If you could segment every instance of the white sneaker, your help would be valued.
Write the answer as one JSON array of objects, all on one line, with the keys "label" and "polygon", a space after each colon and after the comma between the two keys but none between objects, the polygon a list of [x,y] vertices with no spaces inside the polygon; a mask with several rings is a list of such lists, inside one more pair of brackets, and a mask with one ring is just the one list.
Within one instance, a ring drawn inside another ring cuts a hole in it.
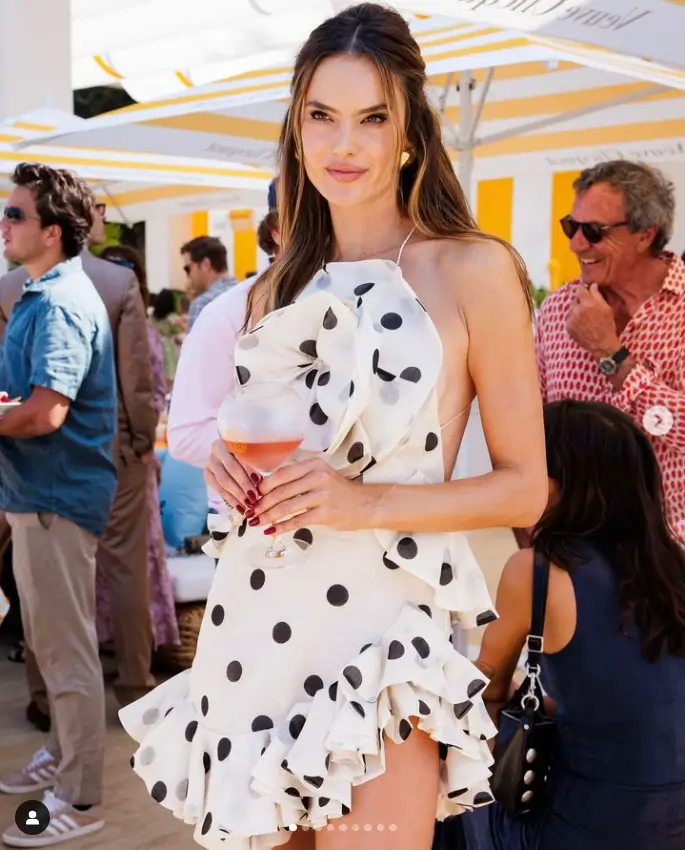
[{"label": "white sneaker", "polygon": [[23,795],[51,788],[54,784],[58,766],[58,762],[47,749],[43,748],[34,754],[31,760],[22,770],[3,776],[0,780],[0,791],[7,794]]},{"label": "white sneaker", "polygon": [[13,825],[3,833],[2,838],[3,842],[10,847],[31,848],[38,848],[51,846],[79,838],[98,831],[104,827],[105,823],[98,809],[94,807],[86,812],[79,811],[70,804],[58,799],[52,791],[46,791],[43,802],[50,812],[50,822],[46,830],[39,835],[29,836],[20,831],[17,826]]}]

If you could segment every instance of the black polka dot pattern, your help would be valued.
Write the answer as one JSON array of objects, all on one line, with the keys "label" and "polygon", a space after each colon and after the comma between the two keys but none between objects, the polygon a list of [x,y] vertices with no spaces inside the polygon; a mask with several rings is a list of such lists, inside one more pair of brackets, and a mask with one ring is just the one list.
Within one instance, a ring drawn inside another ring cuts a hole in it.
[{"label": "black polka dot pattern", "polygon": [[473,707],[473,704],[470,700],[458,703],[453,706],[455,717],[459,720],[463,719]]},{"label": "black polka dot pattern", "polygon": [[187,742],[192,743],[193,740],[197,731],[198,725],[198,721],[191,721],[186,728],[185,733],[185,737]]},{"label": "black polka dot pattern", "polygon": [[453,581],[454,576],[451,564],[447,563],[443,563],[441,567],[441,571],[440,578],[439,582],[441,586],[445,586],[449,584]]},{"label": "black polka dot pattern", "polygon": [[293,535],[293,539],[302,547],[300,548],[311,546],[314,539],[311,530],[306,528],[302,528],[295,531]]},{"label": "black polka dot pattern", "polygon": [[361,687],[363,680],[362,672],[355,666],[351,665],[345,668],[343,672],[344,677],[355,690]]},{"label": "black polka dot pattern", "polygon": [[292,629],[286,622],[279,622],[274,627],[272,632],[273,640],[279,644],[285,644],[292,638]]},{"label": "black polka dot pattern", "polygon": [[359,442],[355,442],[350,448],[347,455],[347,459],[349,463],[356,463],[364,457],[365,452],[363,443]]},{"label": "black polka dot pattern", "polygon": [[430,452],[434,450],[438,447],[439,441],[438,435],[434,432],[429,432],[426,437],[425,442],[425,451]]},{"label": "black polka dot pattern", "polygon": [[304,689],[308,696],[314,697],[318,691],[323,689],[324,684],[320,676],[315,675],[311,675],[304,681]]},{"label": "black polka dot pattern", "polygon": [[329,696],[332,701],[335,702],[337,701],[338,686],[338,682],[336,680],[329,688]]},{"label": "black polka dot pattern", "polygon": [[361,704],[357,701],[351,701],[350,704],[351,706],[360,717],[365,718],[366,714],[364,709]]},{"label": "black polka dot pattern", "polygon": [[232,742],[227,738],[222,738],[219,742],[217,749],[217,756],[219,761],[222,762],[229,756],[232,748]]},{"label": "black polka dot pattern", "polygon": [[477,793],[474,797],[473,801],[475,806],[485,805],[489,804],[493,801],[493,797],[490,793],[482,791]]},{"label": "black polka dot pattern", "polygon": [[317,344],[315,340],[311,339],[302,342],[299,347],[300,352],[314,359],[318,358]]},{"label": "black polka dot pattern", "polygon": [[328,417],[321,407],[317,402],[312,405],[310,409],[309,415],[312,422],[317,425],[321,426],[325,425],[328,421]]},{"label": "black polka dot pattern", "polygon": [[397,543],[397,552],[403,559],[410,560],[416,558],[418,551],[417,545],[414,539],[410,537],[404,537]]},{"label": "black polka dot pattern", "polygon": [[403,322],[402,318],[398,313],[392,312],[388,312],[383,315],[380,320],[381,326],[387,330],[397,330],[402,326]]},{"label": "black polka dot pattern", "polygon": [[150,792],[151,797],[158,803],[162,803],[166,799],[167,793],[167,788],[164,782],[158,781],[153,786]]},{"label": "black polka dot pattern", "polygon": [[267,731],[273,728],[273,722],[271,718],[264,715],[260,715],[253,720],[252,725],[252,731],[255,732]]},{"label": "black polka dot pattern", "polygon": [[475,679],[470,682],[467,688],[467,694],[470,699],[474,697],[478,694],[485,689],[486,685],[485,681],[481,679]]},{"label": "black polka dot pattern", "polygon": [[260,569],[255,569],[252,573],[250,577],[250,585],[253,590],[259,590],[263,588],[265,584],[266,580],[266,576],[264,571]]},{"label": "black polka dot pattern", "polygon": [[416,637],[412,639],[412,644],[416,650],[419,656],[423,659],[427,659],[430,654],[430,648],[428,642],[422,637]]},{"label": "black polka dot pattern", "polygon": [[215,626],[220,626],[224,621],[225,615],[225,611],[222,605],[215,605],[212,610],[211,614],[211,618],[212,622]]},{"label": "black polka dot pattern", "polygon": [[243,366],[237,366],[236,371],[237,379],[240,385],[245,385],[250,379],[251,375],[250,370]]},{"label": "black polka dot pattern", "polygon": [[421,611],[423,611],[428,617],[432,618],[432,613],[431,609],[428,605],[422,604],[418,606]]},{"label": "black polka dot pattern", "polygon": [[211,757],[206,751],[203,755],[203,766],[206,775],[211,769]]},{"label": "black polka dot pattern", "polygon": [[338,320],[332,307],[326,311],[324,316],[323,323],[323,328],[326,330],[334,330],[338,323]]},{"label": "black polka dot pattern", "polygon": [[293,739],[297,739],[305,725],[306,720],[305,715],[297,714],[290,720],[289,727],[290,734]]},{"label": "black polka dot pattern", "polygon": [[412,383],[418,383],[421,379],[421,370],[417,367],[406,367],[400,374],[400,378]]},{"label": "black polka dot pattern", "polygon": [[209,701],[207,696],[203,696],[201,700],[201,710],[202,714],[206,717],[209,711]]},{"label": "black polka dot pattern", "polygon": [[389,646],[388,652],[388,656],[389,660],[396,660],[404,656],[405,652],[405,648],[403,644],[398,640],[392,640]]},{"label": "black polka dot pattern", "polygon": [[354,288],[354,294],[359,297],[361,297],[368,293],[374,286],[375,284],[371,282],[367,282],[359,285]]},{"label": "black polka dot pattern", "polygon": [[382,559],[384,564],[388,569],[395,570],[400,569],[399,565],[392,561],[385,552]]},{"label": "black polka dot pattern", "polygon": [[332,585],[327,592],[326,597],[329,604],[334,607],[341,607],[347,604],[349,600],[349,591],[342,585]]},{"label": "black polka dot pattern", "polygon": [[227,678],[230,682],[235,683],[241,679],[243,672],[242,664],[238,661],[233,661],[228,664],[226,674]]},{"label": "black polka dot pattern", "polygon": [[212,814],[208,812],[205,817],[201,829],[201,834],[204,836],[208,834],[211,828],[212,824]]},{"label": "black polka dot pattern", "polygon": [[402,740],[405,741],[409,738],[413,730],[413,728],[411,724],[408,720],[403,718],[400,722],[399,727],[399,733]]},{"label": "black polka dot pattern", "polygon": [[488,624],[499,618],[493,610],[489,610],[484,612],[483,612],[477,616],[476,621],[477,626],[483,626]]},{"label": "black polka dot pattern", "polygon": [[431,712],[430,708],[423,700],[419,700],[419,711],[420,715],[425,716],[429,715]]}]

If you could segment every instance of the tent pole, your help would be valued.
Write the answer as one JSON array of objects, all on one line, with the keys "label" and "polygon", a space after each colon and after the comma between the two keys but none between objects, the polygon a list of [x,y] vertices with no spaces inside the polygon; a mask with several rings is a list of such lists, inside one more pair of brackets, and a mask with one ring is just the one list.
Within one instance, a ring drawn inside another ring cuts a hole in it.
[{"label": "tent pole", "polygon": [[459,125],[459,180],[467,201],[471,201],[471,188],[473,169],[473,144],[471,139],[472,127],[472,100],[471,91],[472,75],[470,70],[460,71],[459,80],[460,120]]}]

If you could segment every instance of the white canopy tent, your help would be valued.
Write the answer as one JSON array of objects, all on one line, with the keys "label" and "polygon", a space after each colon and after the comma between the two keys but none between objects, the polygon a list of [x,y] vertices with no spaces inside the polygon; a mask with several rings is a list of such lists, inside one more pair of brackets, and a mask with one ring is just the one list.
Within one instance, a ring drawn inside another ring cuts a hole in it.
[{"label": "white canopy tent", "polygon": [[[474,167],[499,162],[512,168],[512,157],[525,158],[526,167],[552,167],[546,161],[550,154],[591,156],[611,145],[618,146],[640,142],[685,145],[685,73],[637,59],[548,39],[543,41],[473,24],[453,24],[432,20],[415,26],[431,77],[431,94],[443,118],[446,140],[468,192]],[[58,149],[64,146],[179,157],[189,162],[195,158],[246,162],[273,169],[280,125],[286,109],[291,68],[284,66],[240,75],[223,82],[187,90],[157,102],[138,105],[84,121],[73,119],[71,123],[19,143],[20,149],[38,143]]]},{"label": "white canopy tent", "polygon": [[[195,0],[190,10],[185,0],[72,0],[73,87],[119,83],[138,101],[157,99],[176,91],[287,62],[316,25],[345,6],[354,5],[350,0],[250,0]],[[621,0],[515,0],[392,0],[392,5],[404,12],[413,23],[420,23],[420,15],[450,16],[452,20],[500,27],[544,38],[551,37],[598,47],[674,67],[685,68],[681,44],[685,26],[685,0],[640,0],[634,4]],[[154,32],[154,43],[150,45],[149,32]]]}]

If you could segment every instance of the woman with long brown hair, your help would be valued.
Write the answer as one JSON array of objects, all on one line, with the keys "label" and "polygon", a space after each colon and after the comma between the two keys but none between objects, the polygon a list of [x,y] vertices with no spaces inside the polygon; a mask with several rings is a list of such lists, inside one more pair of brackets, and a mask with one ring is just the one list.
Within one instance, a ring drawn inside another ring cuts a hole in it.
[{"label": "woman with long brown hair", "polygon": [[[281,382],[299,390],[309,411],[303,445],[309,455],[262,479],[216,442],[205,476],[234,509],[227,527],[214,529],[220,559],[192,668],[120,714],[127,731],[142,744],[133,761],[153,797],[195,827],[195,840],[206,847],[271,848],[289,841],[294,848],[429,850],[436,818],[490,803],[488,737],[494,733],[480,695],[486,684],[480,672],[450,644],[453,626],[479,625],[496,617],[482,576],[462,533],[470,529],[533,524],[544,507],[547,492],[541,408],[532,343],[530,299],[522,263],[508,246],[478,231],[441,140],[438,118],[427,100],[425,64],[404,18],[383,6],[364,4],[347,9],[314,30],[298,56],[280,145],[279,216],[282,251],[251,292],[245,333],[236,346],[236,373],[240,383]],[[477,393],[494,469],[478,479],[450,481],[470,405]],[[289,569],[263,571],[251,565],[247,551],[277,531],[307,547],[307,562]]]}]

